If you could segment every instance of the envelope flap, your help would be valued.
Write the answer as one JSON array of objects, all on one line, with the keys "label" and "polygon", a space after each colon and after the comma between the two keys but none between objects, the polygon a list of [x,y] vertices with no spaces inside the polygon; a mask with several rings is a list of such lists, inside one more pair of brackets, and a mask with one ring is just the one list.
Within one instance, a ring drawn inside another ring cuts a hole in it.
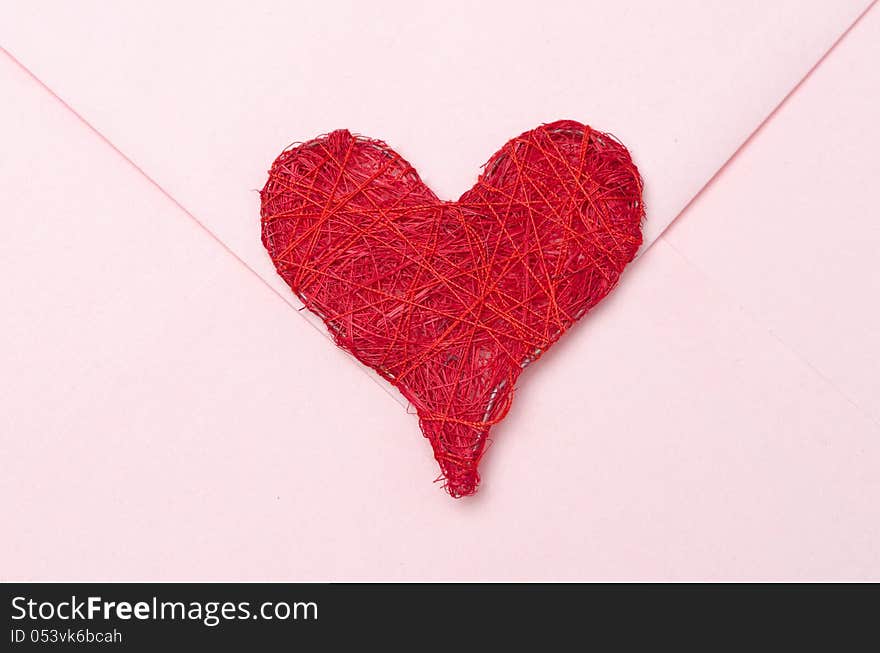
[{"label": "envelope flap", "polygon": [[645,242],[649,245],[864,8],[865,0],[805,4],[796,0],[745,0],[741,2],[544,2],[538,10],[532,3],[489,2],[473,5],[339,2],[171,3],[4,3],[0,11],[0,43],[279,292],[295,303],[260,245],[257,192],[275,155],[289,144],[342,126],[386,141],[413,163],[439,196],[453,199],[472,184],[483,161],[511,136],[557,118],[575,118],[617,135],[631,150],[646,182]]}]

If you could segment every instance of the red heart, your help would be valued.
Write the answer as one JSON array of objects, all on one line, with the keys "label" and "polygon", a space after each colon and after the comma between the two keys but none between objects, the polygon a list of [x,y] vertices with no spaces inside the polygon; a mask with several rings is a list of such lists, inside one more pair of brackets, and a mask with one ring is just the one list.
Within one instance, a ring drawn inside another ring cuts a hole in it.
[{"label": "red heart", "polygon": [[625,147],[612,137],[573,121],[561,121],[539,127],[510,141],[490,159],[474,187],[456,201],[441,201],[420,179],[414,168],[385,144],[340,130],[284,151],[274,163],[262,193],[262,239],[278,271],[308,309],[322,317],[336,343],[395,385],[417,410],[424,435],[429,439],[452,497],[473,494],[479,482],[478,466],[490,428],[507,414],[519,373],[548,349],[564,331],[608,293],[641,244],[640,224],[644,215],[641,178]]}]

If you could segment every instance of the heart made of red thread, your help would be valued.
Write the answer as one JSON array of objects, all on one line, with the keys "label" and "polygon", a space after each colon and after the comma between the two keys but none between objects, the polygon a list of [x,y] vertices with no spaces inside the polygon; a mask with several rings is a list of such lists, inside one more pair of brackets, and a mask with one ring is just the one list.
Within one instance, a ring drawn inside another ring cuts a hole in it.
[{"label": "heart made of red thread", "polygon": [[518,375],[615,286],[624,267],[633,259],[641,243],[642,180],[625,147],[614,138],[575,121],[560,121],[528,131],[506,143],[486,164],[476,184],[456,201],[442,201],[424,184],[412,166],[384,143],[339,130],[285,150],[274,162],[262,194],[262,240],[279,273],[308,309],[322,318],[337,344],[396,386],[418,412],[421,429],[431,443],[448,491],[454,498],[474,493],[479,483],[478,467],[490,429],[508,413]]}]

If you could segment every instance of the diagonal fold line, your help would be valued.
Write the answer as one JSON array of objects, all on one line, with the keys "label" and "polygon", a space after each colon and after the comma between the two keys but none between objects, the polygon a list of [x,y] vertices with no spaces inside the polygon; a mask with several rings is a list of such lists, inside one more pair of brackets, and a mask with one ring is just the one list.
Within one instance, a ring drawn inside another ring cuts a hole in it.
[{"label": "diagonal fold line", "polygon": [[[153,177],[115,144],[72,106],[36,75],[21,61],[0,44],[0,52],[42,88],[146,180],[242,266],[257,278],[262,284],[299,314],[301,308],[271,284],[264,277]],[[872,0],[868,5],[801,78],[681,209],[657,237],[639,253],[640,257],[667,233],[671,226],[677,222],[706,190],[717,181],[723,172],[733,161],[778,113],[796,92],[819,67],[855,27],[880,0]],[[402,397],[361,366],[367,376],[397,402],[406,405]],[[310,326],[325,337],[326,333],[314,323],[303,317]]]}]

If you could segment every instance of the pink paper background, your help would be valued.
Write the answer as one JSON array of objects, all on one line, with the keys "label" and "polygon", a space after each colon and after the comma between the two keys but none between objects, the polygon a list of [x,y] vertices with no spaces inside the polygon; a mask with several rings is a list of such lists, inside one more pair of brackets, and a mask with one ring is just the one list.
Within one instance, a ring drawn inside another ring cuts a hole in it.
[{"label": "pink paper background", "polygon": [[[674,3],[661,18],[651,4],[624,4],[605,15],[571,5],[544,31],[585,29],[592,14],[603,16],[600,47],[636,15],[636,31],[692,13],[690,50],[657,34],[644,51],[607,50],[607,65],[630,73],[668,50],[669,76],[638,76],[640,101],[621,102],[630,89],[594,75],[582,90],[535,93],[518,114],[481,95],[473,113],[428,86],[398,87],[408,67],[441,57],[434,70],[472,93],[488,74],[476,55],[524,31],[521,11],[499,16],[497,25],[477,11],[462,53],[449,44],[458,10],[442,21],[431,6],[386,24],[359,18],[380,45],[348,74],[336,59],[326,69],[340,74],[339,93],[362,91],[364,68],[382,54],[401,53],[388,92],[417,99],[379,120],[380,110],[335,104],[337,87],[291,84],[279,113],[272,112],[274,85],[287,70],[281,63],[247,87],[257,63],[244,58],[220,97],[219,66],[198,82],[206,43],[185,45],[186,29],[167,29],[159,42],[152,22],[103,5],[4,5],[0,43],[70,105],[66,107],[11,57],[1,56],[0,201],[7,237],[0,241],[0,300],[7,309],[0,323],[0,518],[7,527],[0,541],[0,580],[383,580],[880,579],[880,405],[877,400],[880,327],[876,265],[880,236],[871,194],[877,175],[880,13],[872,9],[627,274],[618,290],[523,378],[511,416],[495,430],[478,497],[453,502],[430,482],[438,471],[414,418],[287,304],[257,253],[255,186],[283,140],[318,132],[318,109],[338,120],[354,111],[374,136],[409,145],[443,195],[456,195],[500,142],[565,105],[584,108],[583,89],[607,89],[609,98],[590,104],[598,124],[619,121],[624,139],[643,160],[659,222],[669,222],[854,20],[864,3],[849,3],[746,3],[735,13],[724,3]],[[258,28],[278,21],[266,4],[265,15],[225,6],[207,43],[221,52],[228,43],[266,63]],[[686,98],[709,97],[666,140],[649,136],[654,119],[688,110],[673,81],[694,80]],[[537,59],[516,54],[535,81],[555,55],[566,63],[579,46],[537,41]],[[337,48],[351,23],[327,24],[337,4],[306,21]],[[704,26],[716,23],[746,40],[725,45]],[[299,52],[294,69],[311,76],[316,63]],[[675,140],[691,132],[686,157],[676,155]],[[187,95],[193,85],[208,96],[203,106]],[[250,91],[243,102],[231,91],[239,82]],[[761,35],[786,26],[769,46]],[[762,56],[733,57],[753,46]],[[71,108],[112,141],[103,141]],[[727,64],[724,84],[711,76]]]}]

